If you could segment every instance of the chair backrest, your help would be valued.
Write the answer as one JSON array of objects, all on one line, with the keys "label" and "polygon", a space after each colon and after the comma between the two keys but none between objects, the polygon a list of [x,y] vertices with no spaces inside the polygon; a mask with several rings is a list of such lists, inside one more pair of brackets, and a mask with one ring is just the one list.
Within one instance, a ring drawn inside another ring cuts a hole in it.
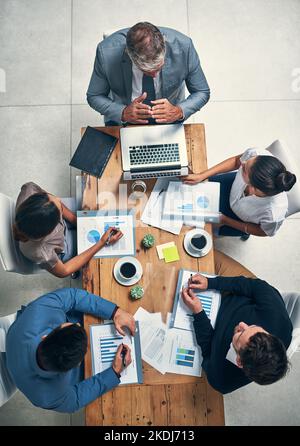
[{"label": "chair backrest", "polygon": [[297,167],[296,163],[293,159],[291,152],[286,143],[282,140],[275,140],[271,145],[266,148],[269,152],[277,158],[283,163],[287,170],[295,174],[297,178],[297,182],[296,183],[291,190],[287,192],[288,202],[288,212],[287,216],[291,215],[297,212],[300,212],[300,171]]},{"label": "chair backrest", "polygon": [[13,395],[17,389],[13,380],[6,366],[6,354],[5,352],[6,336],[9,328],[16,318],[16,313],[0,318],[0,407],[8,401]]},{"label": "chair backrest", "polygon": [[292,323],[293,327],[292,340],[287,352],[288,357],[291,358],[294,353],[299,350],[300,344],[300,293],[292,292],[282,292],[281,294],[283,299],[285,303],[286,308]]},{"label": "chair backrest", "polygon": [[42,270],[39,268],[23,256],[19,249],[18,242],[14,241],[12,228],[13,226],[15,215],[15,203],[11,198],[0,192],[0,235],[1,233],[0,242],[0,260],[5,271],[9,272],[13,272],[21,274],[33,274]]}]

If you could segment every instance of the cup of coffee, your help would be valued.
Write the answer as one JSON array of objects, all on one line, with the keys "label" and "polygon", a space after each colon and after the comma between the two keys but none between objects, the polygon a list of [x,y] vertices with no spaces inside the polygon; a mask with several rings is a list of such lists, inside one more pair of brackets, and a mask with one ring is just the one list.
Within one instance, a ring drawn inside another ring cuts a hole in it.
[{"label": "cup of coffee", "polygon": [[191,238],[190,242],[192,249],[200,253],[203,249],[204,250],[207,244],[207,240],[205,236],[204,235],[199,233],[194,235]]},{"label": "cup of coffee", "polygon": [[125,261],[120,267],[119,273],[121,277],[124,281],[128,281],[130,280],[136,275],[137,271],[136,266],[132,263],[128,261]]}]

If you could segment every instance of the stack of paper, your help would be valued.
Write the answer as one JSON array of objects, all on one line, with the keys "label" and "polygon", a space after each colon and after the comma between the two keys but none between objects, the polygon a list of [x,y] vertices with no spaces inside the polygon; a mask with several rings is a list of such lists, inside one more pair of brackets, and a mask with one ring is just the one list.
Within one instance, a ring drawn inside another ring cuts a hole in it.
[{"label": "stack of paper", "polygon": [[140,307],[135,315],[135,319],[139,322],[140,328],[142,359],[163,374],[168,373],[174,373],[195,376],[201,376],[201,369],[202,357],[193,332],[175,328],[169,329],[170,317],[169,313],[166,324],[162,322],[161,313],[150,313]]},{"label": "stack of paper", "polygon": [[169,218],[165,221],[162,220],[164,202],[167,189],[169,185],[169,180],[164,178],[157,180],[141,217],[141,221],[149,225],[159,228],[177,235],[180,233],[182,226],[182,222],[178,220],[173,217]]},{"label": "stack of paper", "polygon": [[[180,181],[171,181],[167,178],[163,178],[157,180],[141,217],[141,221],[149,225],[159,228],[177,235],[179,234],[183,225],[204,228],[205,221],[209,221],[209,218],[218,218],[219,214],[219,197],[217,192],[213,194],[214,199],[212,203],[213,212],[211,214],[209,209],[204,208],[208,204],[206,195],[203,202],[201,200],[203,196],[203,186],[206,190],[208,184],[208,189],[216,191],[219,186],[219,183],[204,183],[194,186],[185,185]],[[172,203],[176,197],[175,204],[188,211],[182,213],[179,208],[175,213]],[[191,206],[193,202],[198,203],[197,207],[198,211],[205,209],[205,212],[199,212],[195,214]],[[195,197],[191,198],[194,193]],[[217,212],[217,217],[214,213]]]}]

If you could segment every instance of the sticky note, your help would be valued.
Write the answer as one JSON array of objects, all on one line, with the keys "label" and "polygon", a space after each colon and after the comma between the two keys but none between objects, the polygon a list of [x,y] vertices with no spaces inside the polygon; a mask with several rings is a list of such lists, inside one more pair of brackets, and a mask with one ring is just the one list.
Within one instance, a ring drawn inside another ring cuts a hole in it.
[{"label": "sticky note", "polygon": [[175,246],[175,243],[174,242],[171,242],[167,243],[156,246],[157,251],[159,259],[164,259],[163,250],[163,249],[168,247]]},{"label": "sticky note", "polygon": [[179,254],[178,251],[177,246],[172,246],[170,247],[164,248],[163,251],[164,258],[166,263],[170,263],[171,262],[180,260]]}]

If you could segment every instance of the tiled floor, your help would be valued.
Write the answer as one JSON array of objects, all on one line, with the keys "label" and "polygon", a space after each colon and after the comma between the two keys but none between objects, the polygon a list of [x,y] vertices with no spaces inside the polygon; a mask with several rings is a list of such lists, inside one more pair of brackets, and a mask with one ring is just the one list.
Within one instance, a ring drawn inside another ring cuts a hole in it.
[{"label": "tiled floor", "polygon": [[[292,149],[296,164],[300,165],[299,141],[300,89],[293,87],[295,69],[300,69],[300,4],[299,0],[200,0],[153,0],[148,6],[141,0],[126,1],[106,0],[0,0],[0,73],[6,73],[6,92],[0,87],[0,127],[1,139],[0,162],[0,190],[15,198],[21,185],[28,180],[36,181],[48,190],[61,196],[73,195],[75,171],[70,172],[68,161],[79,140],[79,128],[84,125],[102,125],[103,119],[86,104],[85,94],[91,73],[97,43],[101,40],[103,31],[130,26],[141,20],[177,29],[191,36],[199,53],[202,65],[211,88],[211,100],[203,110],[192,117],[191,122],[205,122],[209,165],[252,146],[265,147],[277,138],[285,139]],[[300,290],[300,256],[299,251],[300,223],[299,214],[287,220],[275,238],[263,239],[252,237],[245,243],[232,239],[219,239],[216,246],[251,268],[257,275],[283,290]],[[263,388],[253,384],[224,397],[226,425],[300,425],[299,378],[300,354],[293,357],[292,369],[287,378],[275,385]],[[56,287],[70,286],[69,279],[59,280],[47,274],[31,277],[24,277],[0,271],[0,314],[4,315],[15,311],[19,306]],[[71,416],[45,411],[34,407],[18,392],[0,411],[0,425],[63,425],[83,423],[82,413]]]}]

